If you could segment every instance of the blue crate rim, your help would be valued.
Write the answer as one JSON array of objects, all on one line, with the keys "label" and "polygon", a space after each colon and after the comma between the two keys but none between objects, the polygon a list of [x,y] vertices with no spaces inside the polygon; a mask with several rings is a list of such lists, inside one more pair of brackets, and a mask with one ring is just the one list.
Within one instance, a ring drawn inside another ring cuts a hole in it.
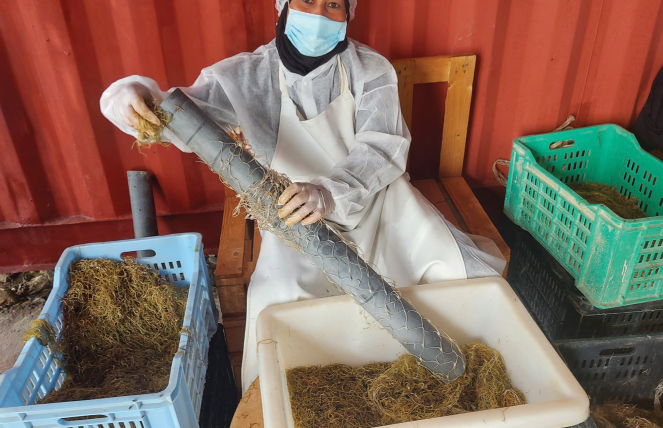
[{"label": "blue crate rim", "polygon": [[[190,232],[188,233],[181,233],[155,236],[149,237],[108,241],[94,242],[76,245],[66,248],[63,253],[68,250],[76,250],[90,246],[96,246],[108,244],[123,244],[147,242],[157,240],[161,240],[165,238],[190,237],[196,237],[196,249],[198,249],[202,243],[202,234],[195,232]],[[63,261],[61,256],[56,265],[56,268],[61,267]],[[142,248],[138,248],[138,250],[142,250]]]},{"label": "blue crate rim", "polygon": [[[174,368],[181,367],[181,360],[193,332],[181,331],[178,350],[175,354],[171,363],[168,386],[163,390],[155,393],[108,397],[104,398],[74,401],[90,406],[102,406],[112,410],[116,408],[126,410],[126,402],[131,401],[138,411],[145,404],[160,407],[164,407],[170,405],[170,400],[163,400],[176,390],[179,374]],[[70,247],[64,250],[56,266],[55,270],[61,270],[65,253],[76,250],[79,255],[82,247],[108,244],[146,242],[173,237],[195,237],[196,241],[194,253],[202,253],[202,235],[198,233],[180,233],[160,236],[83,244]],[[61,409],[62,403],[48,403],[46,404],[33,404],[14,407],[4,407],[0,408],[1,413],[16,413],[25,407],[30,407],[31,411],[48,413],[57,407],[66,418],[69,413],[73,416],[81,415],[81,409]],[[198,286],[194,282],[195,277],[191,277],[187,299],[187,304],[182,329],[183,331],[187,322],[191,322],[193,309],[189,301],[196,294],[190,292]],[[49,315],[43,313],[50,300],[58,297],[53,293],[48,298],[38,318],[50,322]],[[13,367],[17,365],[28,355],[22,351]],[[26,342],[23,349],[25,349],[37,340],[33,337]],[[124,400],[118,404],[118,399]]]},{"label": "blue crate rim", "polygon": [[[593,217],[599,215],[606,220],[610,221],[613,225],[621,229],[626,225],[635,226],[628,229],[634,230],[652,226],[652,224],[658,224],[663,225],[663,216],[657,216],[647,217],[640,219],[624,219],[602,204],[590,204],[567,185],[557,178],[551,173],[543,168],[536,162],[532,152],[521,140],[532,140],[537,141],[548,140],[551,134],[542,134],[516,138],[513,141],[514,150],[518,147],[531,162],[531,166],[524,168],[526,170],[545,177],[545,183],[549,185],[561,186],[561,189],[577,200],[573,201],[568,198],[566,200],[583,214],[587,213],[591,213],[589,217]],[[633,135],[620,126],[613,124],[604,124],[564,131],[561,131],[555,134],[560,136],[560,140],[564,140],[564,136],[579,130],[588,133],[596,132],[600,136],[602,132],[613,129],[627,136],[634,149],[662,163],[659,159],[642,149]],[[561,194],[559,195],[565,198],[565,195]]]}]

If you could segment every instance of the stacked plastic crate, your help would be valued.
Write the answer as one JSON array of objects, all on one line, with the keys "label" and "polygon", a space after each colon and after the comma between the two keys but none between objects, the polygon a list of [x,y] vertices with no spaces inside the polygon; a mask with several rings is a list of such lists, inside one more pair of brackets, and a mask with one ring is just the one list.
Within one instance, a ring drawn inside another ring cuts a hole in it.
[{"label": "stacked plastic crate", "polygon": [[[652,407],[656,387],[663,377],[663,278],[663,216],[663,166],[661,162],[641,149],[631,134],[614,125],[600,126],[518,139],[514,142],[505,209],[506,214],[526,231],[519,231],[513,245],[508,280],[539,325],[558,350],[595,404],[615,400]],[[569,187],[579,181],[612,185],[626,197],[636,197],[647,218],[636,220],[624,220],[602,205],[591,205]]]}]

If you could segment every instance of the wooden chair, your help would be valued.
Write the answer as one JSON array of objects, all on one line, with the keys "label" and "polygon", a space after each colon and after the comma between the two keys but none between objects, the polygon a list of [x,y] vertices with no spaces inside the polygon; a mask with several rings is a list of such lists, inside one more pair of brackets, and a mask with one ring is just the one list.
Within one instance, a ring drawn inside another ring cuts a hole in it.
[{"label": "wooden chair", "polygon": [[[419,180],[411,183],[442,212],[447,219],[465,232],[488,237],[495,242],[508,262],[510,258],[510,250],[478,202],[462,175],[476,59],[475,55],[444,56],[399,60],[392,63],[398,75],[399,94],[403,115],[410,130],[412,124],[413,88],[415,84],[447,82],[448,86],[438,179]],[[236,379],[239,385],[246,310],[246,290],[258,256],[260,244],[260,235],[252,221],[246,220],[243,215],[232,216],[237,203],[234,192],[227,189],[216,273],[216,280],[231,361]]]}]

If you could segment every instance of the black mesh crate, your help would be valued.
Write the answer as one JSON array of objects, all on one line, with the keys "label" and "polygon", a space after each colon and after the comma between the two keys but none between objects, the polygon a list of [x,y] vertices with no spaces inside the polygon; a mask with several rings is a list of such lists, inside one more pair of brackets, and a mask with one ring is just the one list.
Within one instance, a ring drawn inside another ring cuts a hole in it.
[{"label": "black mesh crate", "polygon": [[555,342],[555,346],[571,371],[588,394],[593,405],[599,405],[609,401],[618,401],[636,405],[646,408],[652,408],[656,387],[663,378],[663,334],[651,335],[627,336],[608,338],[578,339]]},{"label": "black mesh crate", "polygon": [[663,332],[663,301],[652,302],[603,310],[595,308],[574,285],[574,280],[558,262],[527,232],[518,229],[514,242],[507,279],[539,326],[551,341],[566,339],[622,336]]}]

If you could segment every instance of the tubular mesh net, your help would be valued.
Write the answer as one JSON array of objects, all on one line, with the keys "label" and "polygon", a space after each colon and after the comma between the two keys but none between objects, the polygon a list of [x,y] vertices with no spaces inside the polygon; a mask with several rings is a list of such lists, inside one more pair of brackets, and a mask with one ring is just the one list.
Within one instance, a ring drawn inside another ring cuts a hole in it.
[{"label": "tubular mesh net", "polygon": [[159,107],[170,115],[166,126],[195,152],[225,184],[237,192],[241,205],[250,217],[256,220],[261,230],[276,234],[288,245],[303,253],[309,261],[323,270],[329,280],[343,292],[352,296],[359,305],[399,341],[419,362],[444,382],[452,382],[464,372],[465,359],[457,344],[447,335],[441,332],[419,313],[413,305],[401,296],[394,285],[377,272],[375,268],[363,259],[358,248],[352,243],[344,239],[334,227],[325,221],[306,226],[300,223],[294,226],[287,226],[279,216],[278,198],[291,182],[287,177],[261,164],[247,149],[240,132],[228,132],[211,119],[181,91],[175,90]]}]

